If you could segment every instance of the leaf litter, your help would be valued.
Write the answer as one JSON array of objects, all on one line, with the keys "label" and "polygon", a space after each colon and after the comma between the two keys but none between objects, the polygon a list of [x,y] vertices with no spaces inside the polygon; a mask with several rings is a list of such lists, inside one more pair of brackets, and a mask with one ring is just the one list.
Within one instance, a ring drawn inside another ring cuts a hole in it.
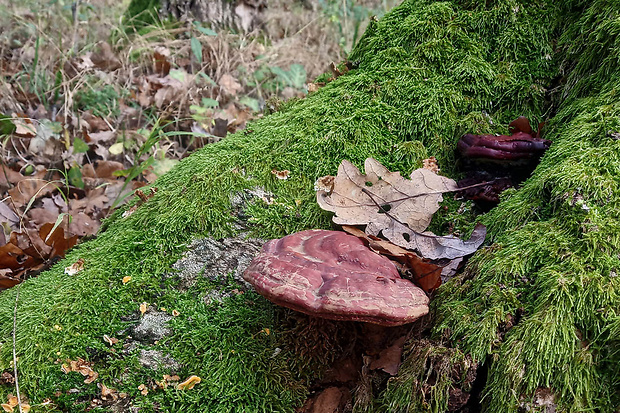
[{"label": "leaf litter", "polygon": [[[428,293],[441,286],[442,276],[447,279],[456,272],[465,257],[474,253],[482,244],[486,236],[486,227],[480,223],[476,225],[470,239],[464,240],[452,235],[439,236],[427,230],[434,214],[438,211],[444,193],[455,192],[459,189],[454,180],[437,174],[439,170],[436,160],[432,158],[425,160],[424,167],[414,170],[408,180],[398,172],[391,172],[372,157],[365,160],[365,175],[350,162],[344,159],[339,166],[337,175],[321,177],[316,181],[317,201],[322,209],[334,212],[333,222],[342,226],[343,230],[362,239],[371,250],[389,257],[397,263],[402,274],[416,283]],[[365,226],[364,232],[355,226]]]}]

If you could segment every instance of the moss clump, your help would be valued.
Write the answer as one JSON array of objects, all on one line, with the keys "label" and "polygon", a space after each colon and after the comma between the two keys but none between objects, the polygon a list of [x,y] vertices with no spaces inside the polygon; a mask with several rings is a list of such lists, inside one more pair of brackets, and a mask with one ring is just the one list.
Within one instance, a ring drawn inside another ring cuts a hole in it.
[{"label": "moss clump", "polygon": [[159,23],[159,9],[161,5],[161,0],[131,0],[124,14],[124,20],[128,26],[128,28],[139,29],[143,28],[143,27]]},{"label": "moss clump", "polygon": [[[455,175],[454,146],[462,132],[504,132],[503,126],[520,114],[539,121],[559,107],[547,130],[554,143],[533,177],[484,218],[496,244],[476,255],[464,277],[443,287],[434,307],[440,321],[435,331],[450,337],[452,359],[458,364],[469,357],[490,367],[483,400],[488,411],[515,411],[541,387],[552,388],[562,409],[612,411],[620,398],[614,387],[618,382],[618,290],[618,208],[620,201],[620,142],[611,138],[620,130],[617,98],[616,43],[607,40],[591,44],[591,40],[616,32],[620,3],[599,0],[586,7],[579,2],[497,0],[489,2],[408,0],[370,27],[350,57],[360,65],[304,99],[290,103],[241,132],[194,154],[156,182],[158,193],[127,219],[115,214],[97,239],[72,250],[65,262],[18,288],[16,348],[22,389],[35,403],[51,396],[66,410],[82,410],[81,400],[97,393],[94,385],[83,385],[81,378],[62,374],[56,359],[90,357],[104,384],[131,393],[132,403],[153,411],[158,404],[172,411],[292,411],[301,404],[311,372],[294,369],[303,365],[283,343],[272,305],[252,294],[229,298],[216,308],[201,304],[210,284],[179,293],[174,280],[162,277],[194,237],[233,235],[236,216],[231,210],[231,195],[260,185],[276,195],[272,206],[255,199],[246,209],[253,233],[272,238],[305,228],[330,226],[330,216],[317,208],[312,187],[316,177],[334,173],[343,158],[361,166],[365,157],[373,156],[390,169],[409,173],[426,155],[436,156],[445,174]],[[124,353],[105,346],[103,334],[125,337],[128,326],[138,321],[138,306],[143,301],[163,308],[178,305],[183,318],[173,320],[174,336],[154,346],[172,355],[183,365],[182,374],[199,374],[203,380],[195,392],[164,391],[141,397],[137,385],[164,373],[145,370],[136,361],[138,348]],[[385,406],[396,406],[403,411],[444,407],[453,383],[443,377],[428,403],[414,393],[392,388],[376,398]],[[17,288],[0,294],[0,369],[8,369],[12,361],[12,323]],[[74,277],[63,275],[63,267],[80,258],[85,260],[85,271]],[[421,373],[409,359],[407,368],[396,380],[404,386]],[[270,170],[291,170],[289,181],[276,180]],[[500,334],[510,317],[517,324]],[[283,358],[271,358],[278,347],[283,349]],[[121,281],[125,275],[133,278],[125,286]],[[0,398],[12,390],[2,387]],[[556,84],[557,95],[547,89]],[[75,387],[80,393],[65,393]]]}]

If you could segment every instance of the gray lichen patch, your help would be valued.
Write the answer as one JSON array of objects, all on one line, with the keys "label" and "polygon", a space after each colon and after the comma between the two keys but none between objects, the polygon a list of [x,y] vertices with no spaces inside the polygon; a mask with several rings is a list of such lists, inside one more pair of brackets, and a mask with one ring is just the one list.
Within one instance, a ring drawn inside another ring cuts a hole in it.
[{"label": "gray lichen patch", "polygon": [[160,340],[166,336],[170,335],[172,331],[167,324],[173,317],[167,313],[161,312],[150,312],[145,314],[140,320],[140,321],[132,330],[132,337],[138,341],[151,343]]},{"label": "gray lichen patch", "polygon": [[185,289],[195,284],[197,277],[202,276],[212,281],[220,283],[225,282],[227,274],[232,274],[233,279],[243,286],[249,288],[248,284],[243,280],[242,275],[255,255],[257,255],[265,241],[258,239],[239,236],[218,240],[211,238],[196,239],[189,246],[188,250],[183,257],[171,267],[177,272],[168,274],[172,276],[177,275],[181,279],[180,288]]},{"label": "gray lichen patch", "polygon": [[175,359],[159,350],[151,350],[141,349],[139,357],[139,361],[142,366],[153,370],[166,369],[175,372],[179,370],[181,366]]}]

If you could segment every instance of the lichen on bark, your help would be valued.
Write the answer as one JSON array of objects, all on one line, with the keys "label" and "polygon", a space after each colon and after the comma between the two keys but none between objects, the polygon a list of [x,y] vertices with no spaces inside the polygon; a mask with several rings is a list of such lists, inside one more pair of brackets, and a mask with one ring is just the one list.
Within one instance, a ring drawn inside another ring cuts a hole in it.
[{"label": "lichen on bark", "polygon": [[[57,404],[68,410],[79,410],[79,399],[66,392],[82,380],[62,373],[55,359],[92,356],[101,378],[120,386],[137,385],[155,373],[141,370],[134,356],[111,353],[100,337],[111,332],[121,335],[137,318],[139,303],[146,301],[162,307],[180,306],[182,316],[171,320],[172,335],[157,347],[183,365],[183,372],[202,376],[204,392],[188,395],[170,390],[143,397],[133,390],[134,403],[150,410],[173,407],[187,411],[291,411],[302,403],[313,373],[296,367],[303,366],[279,334],[274,307],[253,294],[233,294],[215,307],[200,300],[214,286],[205,281],[181,292],[166,274],[194,237],[222,237],[236,233],[230,198],[258,186],[276,195],[271,206],[256,198],[246,204],[243,212],[255,235],[270,239],[306,228],[330,228],[329,216],[315,205],[313,183],[317,177],[334,174],[342,158],[361,166],[365,158],[372,156],[388,168],[408,174],[428,155],[436,156],[444,174],[456,176],[454,147],[461,133],[505,133],[508,122],[520,115],[538,121],[550,118],[544,136],[554,142],[535,172],[521,187],[506,194],[499,206],[481,218],[489,228],[493,244],[476,254],[461,277],[443,286],[434,301],[436,351],[454,356],[455,364],[470,359],[490,369],[482,393],[482,405],[488,412],[514,412],[531,402],[539,389],[550,389],[559,410],[612,412],[620,403],[619,343],[620,239],[620,116],[617,36],[620,12],[619,1],[454,1],[407,0],[379,21],[373,22],[349,58],[358,67],[301,100],[292,101],[242,131],[189,157],[155,183],[159,192],[128,218],[115,213],[98,237],[71,251],[65,262],[20,286],[16,339],[22,390],[35,402],[59,393]],[[436,377],[431,401],[415,391],[390,387],[411,382],[404,375],[393,381],[368,409],[397,411],[440,410],[446,407],[453,376]],[[0,369],[11,368],[13,313],[16,290],[0,293]],[[85,271],[74,278],[64,275],[62,269],[79,258],[85,259]],[[405,362],[412,377],[423,377],[424,363]],[[290,170],[289,180],[277,180],[271,170]],[[125,286],[121,281],[125,275],[133,278]],[[81,385],[81,395],[94,392]],[[11,390],[0,388],[2,398]]]}]

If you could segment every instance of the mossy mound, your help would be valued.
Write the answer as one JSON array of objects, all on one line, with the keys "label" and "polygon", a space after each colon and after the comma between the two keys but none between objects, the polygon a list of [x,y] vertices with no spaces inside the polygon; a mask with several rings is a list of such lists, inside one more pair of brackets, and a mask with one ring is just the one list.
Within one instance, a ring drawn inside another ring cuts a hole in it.
[{"label": "mossy mound", "polygon": [[[538,121],[552,116],[545,133],[554,143],[531,178],[520,189],[507,194],[500,206],[481,218],[490,227],[493,245],[477,253],[462,277],[444,286],[435,301],[437,349],[424,352],[413,342],[408,354],[449,355],[457,365],[474,359],[490,369],[481,399],[488,412],[515,411],[529,402],[540,388],[551,389],[560,410],[612,412],[619,403],[619,277],[620,140],[620,119],[617,34],[620,23],[620,2],[599,0],[589,4],[578,2],[496,0],[485,2],[408,0],[369,28],[350,58],[358,67],[304,99],[293,101],[243,131],[198,151],[156,182],[157,194],[126,219],[115,213],[97,238],[71,251],[65,261],[42,275],[0,295],[0,369],[11,369],[13,317],[17,293],[16,346],[21,389],[34,403],[50,397],[64,410],[81,411],[99,390],[76,373],[62,374],[58,360],[90,358],[101,383],[132,395],[132,403],[151,411],[292,411],[303,402],[313,373],[286,344],[286,335],[279,330],[278,310],[254,293],[232,294],[220,304],[206,304],[203,299],[211,288],[236,288],[233,282],[224,287],[204,281],[180,292],[177,280],[164,276],[194,237],[234,235],[237,216],[232,210],[231,197],[247,189],[262,187],[276,195],[273,205],[254,198],[244,209],[252,232],[263,237],[277,237],[305,228],[330,228],[330,216],[317,207],[312,186],[318,176],[334,174],[342,158],[361,166],[370,155],[390,169],[408,173],[430,155],[437,157],[444,173],[456,176],[454,147],[461,133],[504,132],[508,122],[521,114]],[[138,305],[143,302],[182,313],[170,323],[174,334],[147,348],[162,350],[184,366],[180,374],[198,374],[204,381],[192,391],[160,390],[141,396],[137,385],[157,379],[165,372],[146,369],[136,361],[140,347],[122,348],[123,340],[111,348],[103,340],[104,334],[125,337],[128,328],[139,320]],[[407,369],[364,407],[370,411],[446,411],[453,375],[434,376],[430,399],[414,391],[427,376],[425,363],[406,362]],[[80,258],[85,260],[85,270],[73,278],[63,273],[63,268]],[[280,181],[270,171],[289,169],[291,179]],[[0,398],[13,389],[1,386]]]}]

